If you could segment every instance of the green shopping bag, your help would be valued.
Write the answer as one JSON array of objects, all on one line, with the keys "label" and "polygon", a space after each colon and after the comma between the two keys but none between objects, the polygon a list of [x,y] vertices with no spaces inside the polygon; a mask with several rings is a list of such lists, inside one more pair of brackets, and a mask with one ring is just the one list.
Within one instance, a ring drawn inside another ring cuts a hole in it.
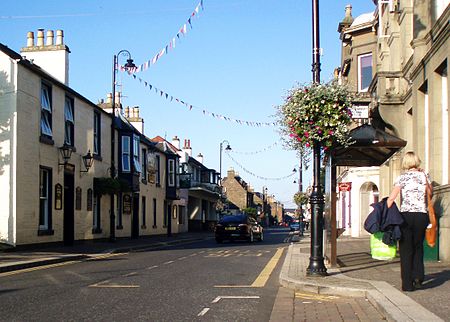
[{"label": "green shopping bag", "polygon": [[389,246],[389,245],[384,244],[382,240],[383,236],[383,232],[379,232],[372,234],[370,240],[370,245],[372,258],[379,260],[390,260],[395,258],[396,256],[396,245]]}]

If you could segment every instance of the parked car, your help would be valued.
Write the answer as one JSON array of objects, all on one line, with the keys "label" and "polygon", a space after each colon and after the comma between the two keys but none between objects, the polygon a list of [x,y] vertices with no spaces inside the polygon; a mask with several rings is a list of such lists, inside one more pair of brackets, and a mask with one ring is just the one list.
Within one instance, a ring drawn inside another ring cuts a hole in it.
[{"label": "parked car", "polygon": [[292,221],[289,226],[290,227],[290,231],[299,231],[300,229],[300,223],[297,221]]},{"label": "parked car", "polygon": [[223,217],[217,224],[215,228],[215,238],[217,243],[221,243],[225,240],[246,240],[249,242],[253,242],[255,239],[261,241],[264,239],[263,227],[257,223],[255,219],[245,214],[238,214],[236,215],[227,215]]}]

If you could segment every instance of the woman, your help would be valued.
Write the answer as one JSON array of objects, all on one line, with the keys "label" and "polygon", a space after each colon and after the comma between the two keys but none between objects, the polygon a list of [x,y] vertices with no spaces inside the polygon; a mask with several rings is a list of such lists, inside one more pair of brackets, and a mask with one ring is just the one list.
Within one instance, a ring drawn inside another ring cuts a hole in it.
[{"label": "woman", "polygon": [[403,158],[402,163],[402,169],[405,171],[395,180],[394,187],[387,201],[388,208],[392,205],[397,196],[401,191],[401,205],[400,210],[405,221],[401,227],[400,252],[402,291],[413,291],[417,288],[420,288],[424,279],[423,244],[425,233],[429,220],[427,213],[426,200],[427,189],[431,196],[432,190],[429,177],[419,167],[421,162],[417,155],[413,152],[407,152]]}]

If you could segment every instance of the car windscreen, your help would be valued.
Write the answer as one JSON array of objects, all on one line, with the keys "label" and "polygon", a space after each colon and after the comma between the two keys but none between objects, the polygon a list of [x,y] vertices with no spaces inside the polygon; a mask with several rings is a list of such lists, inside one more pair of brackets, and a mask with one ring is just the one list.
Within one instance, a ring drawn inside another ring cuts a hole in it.
[{"label": "car windscreen", "polygon": [[247,219],[245,215],[235,215],[231,216],[226,216],[221,219],[219,223],[227,224],[232,223],[244,223],[248,220]]}]

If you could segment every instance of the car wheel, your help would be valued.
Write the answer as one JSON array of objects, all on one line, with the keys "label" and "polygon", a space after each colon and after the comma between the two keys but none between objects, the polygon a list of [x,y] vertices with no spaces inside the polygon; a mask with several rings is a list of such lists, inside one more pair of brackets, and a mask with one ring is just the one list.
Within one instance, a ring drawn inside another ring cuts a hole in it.
[{"label": "car wheel", "polygon": [[223,240],[219,238],[216,238],[216,242],[219,244],[223,243]]}]

